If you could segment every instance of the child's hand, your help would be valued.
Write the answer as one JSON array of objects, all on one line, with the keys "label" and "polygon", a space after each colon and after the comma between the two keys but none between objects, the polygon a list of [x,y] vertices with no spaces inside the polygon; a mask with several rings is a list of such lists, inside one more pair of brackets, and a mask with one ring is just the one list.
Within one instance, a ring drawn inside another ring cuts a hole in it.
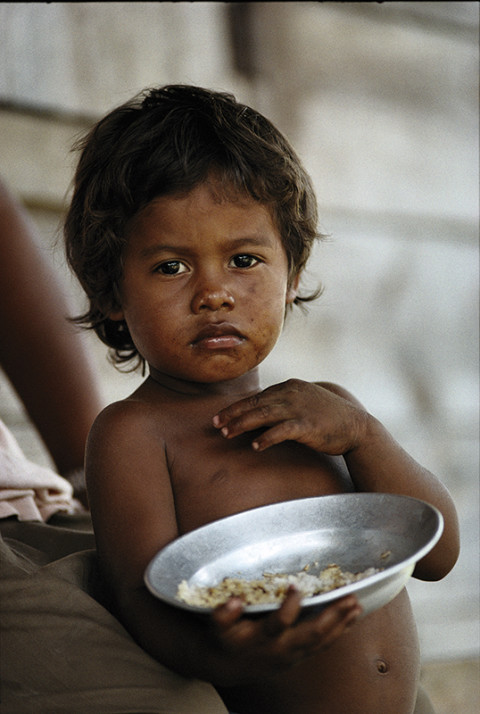
[{"label": "child's hand", "polygon": [[260,672],[266,676],[275,674],[313,656],[333,643],[355,620],[362,611],[354,595],[340,599],[317,615],[297,622],[301,609],[301,594],[292,587],[280,608],[267,616],[253,619],[242,617],[243,607],[241,600],[236,597],[216,609],[213,615],[213,625],[214,633],[221,646],[237,663],[242,676],[247,680],[251,677],[258,678]]},{"label": "child's hand", "polygon": [[227,439],[258,429],[266,429],[252,441],[253,448],[260,451],[286,440],[293,440],[302,443],[319,452],[331,455],[344,455],[360,444],[366,429],[368,414],[358,406],[323,386],[294,379],[271,387],[253,396],[237,402],[224,409],[214,417],[213,423]]}]

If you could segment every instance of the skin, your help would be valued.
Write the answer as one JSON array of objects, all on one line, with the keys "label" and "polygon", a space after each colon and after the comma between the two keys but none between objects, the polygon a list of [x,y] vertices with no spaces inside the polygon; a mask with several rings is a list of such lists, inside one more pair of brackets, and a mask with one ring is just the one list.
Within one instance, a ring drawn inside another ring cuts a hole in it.
[{"label": "skin", "polygon": [[118,616],[145,650],[174,671],[213,682],[230,708],[241,714],[402,714],[413,712],[418,679],[419,661],[415,626],[405,590],[389,605],[363,619],[355,597],[343,598],[311,619],[300,618],[300,595],[291,589],[281,607],[271,615],[253,620],[242,616],[242,603],[234,598],[216,610],[209,622],[158,602],[143,586],[144,569],[158,550],[182,534],[211,521],[258,506],[291,499],[360,490],[399,493],[420,497],[439,507],[445,518],[445,533],[434,550],[417,565],[416,577],[440,579],[452,568],[458,553],[458,527],[451,497],[437,479],[409,457],[376,419],[339,386],[292,380],[261,391],[257,367],[273,347],[282,329],[285,306],[295,298],[297,281],[288,279],[287,258],[268,208],[242,196],[222,200],[214,184],[205,183],[183,196],[159,197],[133,221],[125,254],[120,309],[110,317],[125,320],[138,348],[149,364],[150,376],[130,398],[107,407],[96,420],[87,447],[87,480],[100,562],[115,599]]},{"label": "skin", "polygon": [[0,283],[2,294],[0,302],[0,364],[22,401],[45,444],[59,473],[64,474],[76,469],[83,469],[86,438],[94,420],[105,404],[93,364],[81,335],[67,320],[71,310],[59,279],[40,248],[37,232],[26,211],[5,185],[0,180]]}]

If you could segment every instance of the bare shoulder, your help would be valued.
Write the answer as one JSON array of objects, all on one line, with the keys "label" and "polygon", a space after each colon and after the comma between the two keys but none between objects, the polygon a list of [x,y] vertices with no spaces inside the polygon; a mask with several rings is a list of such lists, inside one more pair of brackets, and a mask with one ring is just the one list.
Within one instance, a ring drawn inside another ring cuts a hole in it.
[{"label": "bare shoulder", "polygon": [[343,387],[335,383],[327,382],[317,382],[316,384],[321,387],[349,401],[360,408],[364,410],[364,407],[358,399],[347,390]]},{"label": "bare shoulder", "polygon": [[100,487],[109,488],[113,485],[117,488],[120,480],[133,473],[137,474],[136,490],[141,491],[143,485],[163,474],[167,478],[165,447],[161,422],[158,418],[158,411],[145,401],[129,398],[111,404],[100,412],[92,427],[88,438],[86,452],[86,474],[89,491]]},{"label": "bare shoulder", "polygon": [[98,415],[93,425],[92,430],[115,429],[120,429],[124,427],[130,428],[138,422],[144,424],[153,418],[153,411],[150,405],[146,402],[133,396],[125,399],[114,402],[105,407]]},{"label": "bare shoulder", "polygon": [[148,561],[161,547],[175,538],[178,533],[174,501],[161,426],[156,418],[157,411],[147,402],[131,398],[109,405],[98,416],[93,426],[87,443],[86,460],[86,473],[88,493],[97,542],[97,551],[110,580],[115,587],[121,590],[130,586],[137,587],[142,581],[142,575]]},{"label": "bare shoulder", "polygon": [[128,451],[132,449],[137,450],[136,445],[140,446],[149,443],[158,447],[163,443],[161,429],[161,422],[158,418],[158,411],[154,410],[151,405],[141,400],[128,398],[113,403],[104,408],[99,414],[92,425],[87,443],[87,455],[96,449],[105,450],[111,447],[117,450]]}]

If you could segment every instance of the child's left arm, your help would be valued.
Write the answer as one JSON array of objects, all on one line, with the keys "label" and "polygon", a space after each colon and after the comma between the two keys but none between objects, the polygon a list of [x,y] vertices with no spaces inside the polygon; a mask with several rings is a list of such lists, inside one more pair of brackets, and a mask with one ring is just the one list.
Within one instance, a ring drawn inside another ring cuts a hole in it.
[{"label": "child's left arm", "polygon": [[346,390],[329,383],[314,384],[294,379],[271,387],[251,397],[232,404],[214,417],[214,424],[227,439],[243,433],[263,428],[264,432],[251,443],[254,449],[262,451],[283,441],[294,440],[325,454],[343,456],[357,491],[401,494],[423,500],[437,507],[444,517],[444,532],[437,546],[417,564],[414,575],[423,580],[439,580],[453,568],[459,553],[459,531],[456,510],[449,492],[434,475],[417,463],[393,438],[381,423],[371,415]]}]

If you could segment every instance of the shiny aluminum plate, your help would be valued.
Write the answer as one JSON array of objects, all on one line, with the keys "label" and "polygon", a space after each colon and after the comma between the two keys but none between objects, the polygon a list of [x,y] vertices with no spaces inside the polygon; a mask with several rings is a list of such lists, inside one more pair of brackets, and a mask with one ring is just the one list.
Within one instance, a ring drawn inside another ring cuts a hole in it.
[{"label": "shiny aluminum plate", "polygon": [[[405,496],[375,493],[356,493],[300,499],[252,509],[211,523],[180,537],[165,547],[152,559],[145,572],[145,583],[151,593],[164,602],[189,611],[207,614],[211,609],[189,605],[176,597],[178,584],[185,579],[189,585],[216,585],[226,576],[250,579],[259,578],[266,572],[297,574],[308,564],[312,566],[308,572],[315,574],[333,562],[346,571],[359,572],[371,567],[384,569],[380,572],[355,583],[318,595],[303,599],[302,607],[310,611],[319,610],[338,598],[354,592],[366,615],[390,602],[403,588],[412,574],[416,563],[430,551],[440,538],[443,528],[443,518],[438,510],[425,502]],[[255,614],[268,612],[277,608],[279,604],[246,605],[244,613]]]}]

